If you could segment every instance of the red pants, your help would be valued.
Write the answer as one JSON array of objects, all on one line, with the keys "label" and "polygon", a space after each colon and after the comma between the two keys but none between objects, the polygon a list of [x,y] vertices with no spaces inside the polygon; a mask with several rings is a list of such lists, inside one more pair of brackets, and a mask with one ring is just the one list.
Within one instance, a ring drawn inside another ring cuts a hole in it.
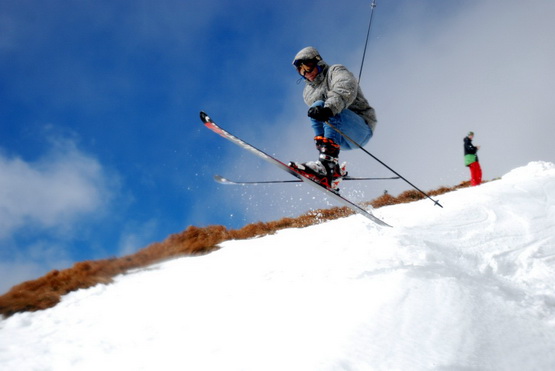
[{"label": "red pants", "polygon": [[470,170],[471,178],[470,182],[471,186],[477,186],[481,184],[482,178],[482,171],[479,162],[474,162],[469,165]]}]

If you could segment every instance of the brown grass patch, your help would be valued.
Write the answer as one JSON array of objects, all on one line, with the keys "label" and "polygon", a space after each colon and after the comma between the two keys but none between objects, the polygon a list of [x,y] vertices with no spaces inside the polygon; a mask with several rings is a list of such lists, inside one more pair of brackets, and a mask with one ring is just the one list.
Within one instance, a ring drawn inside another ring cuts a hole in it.
[{"label": "brown grass patch", "polygon": [[[225,226],[215,225],[202,228],[191,226],[181,233],[171,235],[164,241],[154,243],[135,253],[124,257],[80,262],[67,269],[52,271],[40,278],[24,282],[13,287],[5,294],[0,297],[0,314],[7,317],[19,312],[41,310],[55,306],[60,300],[63,295],[76,290],[90,287],[100,283],[105,284],[112,282],[113,277],[133,269],[145,267],[168,259],[185,256],[192,256],[209,253],[218,249],[218,245],[226,240],[239,239],[245,239],[267,235],[286,228],[302,228],[322,222],[337,219],[353,214],[351,210],[345,207],[315,210],[294,218],[285,218],[275,221],[254,223],[235,230],[228,230]],[[411,202],[425,197],[418,192],[410,190],[402,193],[396,197],[386,194],[379,197],[372,201],[367,203],[375,208],[402,203]],[[442,187],[427,194],[435,196],[460,188],[468,187],[470,182],[464,182],[453,188]]]}]

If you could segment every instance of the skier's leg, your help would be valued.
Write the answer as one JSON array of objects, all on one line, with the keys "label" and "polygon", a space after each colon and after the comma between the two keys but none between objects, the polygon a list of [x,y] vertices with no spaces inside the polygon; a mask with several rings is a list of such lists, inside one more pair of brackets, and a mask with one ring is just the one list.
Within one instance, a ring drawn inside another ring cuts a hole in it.
[{"label": "skier's leg", "polygon": [[[310,118],[312,127],[314,131],[314,136],[317,137],[323,137],[325,136],[324,123],[320,121]],[[320,100],[312,104],[311,107],[322,106],[324,106],[324,101]]]},{"label": "skier's leg", "polygon": [[[329,122],[359,144],[359,145],[363,146],[368,143],[373,134],[371,128],[365,123],[364,119],[351,110],[345,109],[338,114],[330,118]],[[323,122],[311,118],[311,122],[315,137],[324,137],[332,140],[346,150],[359,148],[354,144],[345,138],[344,138],[335,130]],[[312,104],[311,107],[324,106],[325,102],[320,100]]]},{"label": "skier's leg", "polygon": [[479,162],[474,162],[469,165],[469,167],[471,176],[471,180],[470,181],[471,186],[476,186],[480,185],[481,181],[482,174],[481,169]]},{"label": "skier's leg", "polygon": [[[372,131],[363,118],[361,117],[351,110],[346,109],[329,119],[330,124],[334,126],[354,141],[361,146],[366,145],[373,135]],[[340,135],[332,128],[328,125],[324,125],[325,136],[328,137],[333,138],[336,143],[340,144],[341,148],[347,150],[358,149],[358,146],[347,139]]]}]

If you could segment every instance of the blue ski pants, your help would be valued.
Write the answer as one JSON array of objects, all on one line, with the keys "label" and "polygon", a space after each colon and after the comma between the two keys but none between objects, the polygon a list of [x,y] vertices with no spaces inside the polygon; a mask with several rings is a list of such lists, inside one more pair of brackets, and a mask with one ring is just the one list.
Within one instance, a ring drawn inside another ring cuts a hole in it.
[{"label": "blue ski pants", "polygon": [[[371,138],[373,134],[371,129],[362,117],[361,117],[354,112],[348,109],[345,109],[329,119],[329,123],[333,125],[340,130],[347,136],[362,146],[366,145]],[[322,136],[326,138],[334,140],[334,142],[340,145],[341,149],[348,150],[359,148],[324,122],[315,120],[311,118],[312,123],[312,127],[316,136]],[[311,107],[320,106],[324,106],[324,101],[320,100],[314,103]]]}]

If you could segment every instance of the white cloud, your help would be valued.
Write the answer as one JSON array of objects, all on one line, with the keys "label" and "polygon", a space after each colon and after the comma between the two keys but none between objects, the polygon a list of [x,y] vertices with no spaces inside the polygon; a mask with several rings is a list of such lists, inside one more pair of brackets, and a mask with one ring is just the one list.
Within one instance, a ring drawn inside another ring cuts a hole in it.
[{"label": "white cloud", "polygon": [[94,158],[80,151],[71,140],[62,139],[54,142],[50,151],[37,161],[29,162],[17,156],[10,156],[5,153],[0,152],[0,240],[5,238],[26,227],[64,231],[83,216],[101,211],[110,199],[109,179],[100,163]]}]

